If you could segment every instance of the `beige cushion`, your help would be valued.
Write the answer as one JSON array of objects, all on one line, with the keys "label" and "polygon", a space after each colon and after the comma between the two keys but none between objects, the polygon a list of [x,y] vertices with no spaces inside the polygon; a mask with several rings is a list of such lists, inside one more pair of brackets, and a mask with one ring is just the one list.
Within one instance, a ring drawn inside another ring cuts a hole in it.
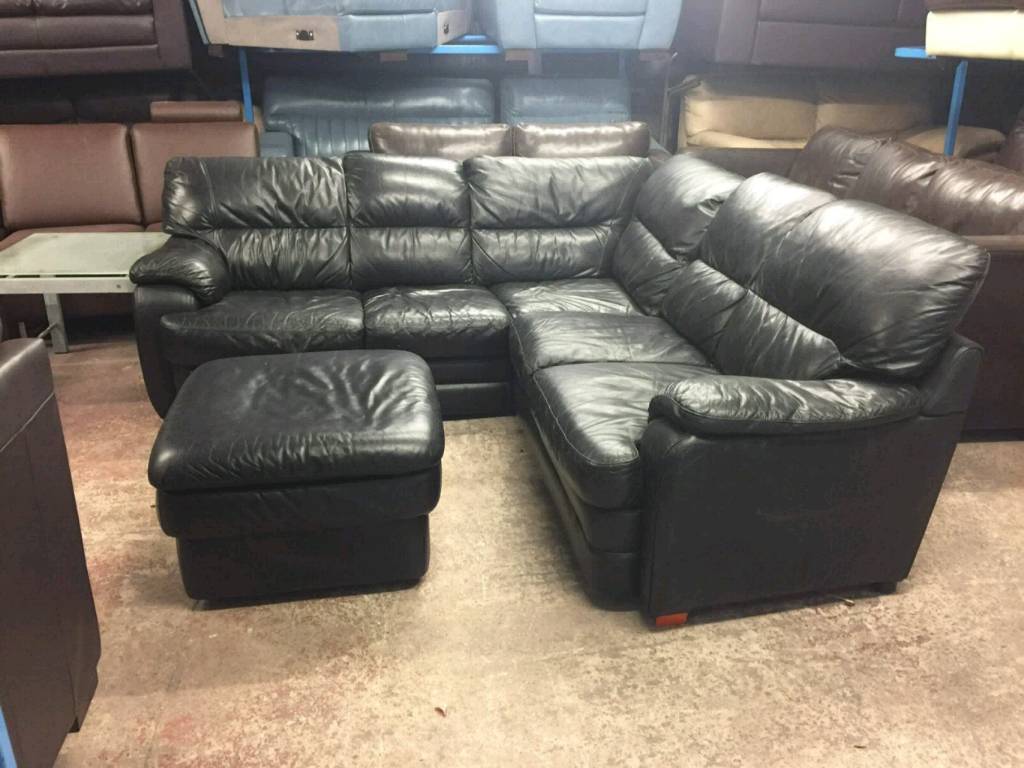
[{"label": "beige cushion", "polygon": [[859,133],[882,134],[896,133],[917,126],[927,125],[931,122],[930,85],[925,81],[901,78],[894,80],[889,75],[882,81],[876,74],[869,77],[818,77],[818,105],[815,130],[827,127],[839,127]]},{"label": "beige cushion", "polygon": [[[998,151],[1005,140],[1005,136],[997,130],[970,126],[961,126],[958,130],[954,156],[967,158],[985,155]],[[928,128],[913,129],[901,133],[896,137],[905,142],[938,154],[944,153],[946,130],[945,126]]]},{"label": "beige cushion", "polygon": [[774,78],[770,81],[757,77],[728,75],[702,79],[698,85],[686,93],[682,119],[685,136],[690,137],[710,131],[758,139],[775,140],[807,140],[815,130],[816,110],[813,84],[786,78]]},{"label": "beige cushion", "polygon": [[929,54],[939,56],[952,56],[962,58],[983,58],[1003,60],[1024,60],[1024,12],[1012,10],[980,10],[976,11],[946,11],[929,13],[927,22],[926,47]]},{"label": "beige cushion", "polygon": [[807,139],[757,139],[714,131],[705,131],[689,138],[689,146],[696,147],[735,148],[782,149],[801,149],[806,145]]}]

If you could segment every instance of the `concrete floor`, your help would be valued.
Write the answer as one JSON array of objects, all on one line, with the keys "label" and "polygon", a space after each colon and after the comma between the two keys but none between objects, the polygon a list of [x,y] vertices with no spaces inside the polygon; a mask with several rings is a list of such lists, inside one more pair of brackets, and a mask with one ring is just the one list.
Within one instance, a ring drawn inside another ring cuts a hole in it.
[{"label": "concrete floor", "polygon": [[552,510],[514,418],[448,423],[442,502],[432,516],[433,555],[429,576],[413,590],[361,596],[336,596],[212,610],[186,599],[178,579],[174,545],[158,528],[146,474],[147,455],[159,423],[146,400],[133,345],[125,341],[88,346],[53,361],[103,638],[100,687],[82,732],[68,737],[59,766],[787,766],[1024,766],[1024,442],[962,444],[911,577],[894,596],[862,595],[851,604],[825,596],[696,615],[684,629],[653,632],[635,612],[611,613],[592,608],[581,592]]}]

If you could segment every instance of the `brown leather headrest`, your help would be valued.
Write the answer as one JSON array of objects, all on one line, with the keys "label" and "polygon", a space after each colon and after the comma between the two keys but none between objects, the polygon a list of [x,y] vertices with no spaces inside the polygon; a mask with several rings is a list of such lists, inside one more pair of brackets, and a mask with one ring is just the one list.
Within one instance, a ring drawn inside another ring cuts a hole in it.
[{"label": "brown leather headrest", "polygon": [[242,104],[237,101],[225,100],[227,101],[155,101],[150,104],[150,116],[152,121],[161,123],[178,122],[227,122],[234,121],[239,122],[243,120],[243,111]]},{"label": "brown leather headrest", "polygon": [[514,154],[523,157],[548,158],[624,156],[647,157],[650,151],[651,139],[648,126],[640,121],[603,124],[517,124],[513,129]]},{"label": "brown leather headrest", "polygon": [[841,198],[846,198],[859,179],[865,167],[874,154],[884,145],[885,139],[858,134],[845,129],[830,127],[818,131],[800,152],[791,167],[789,178],[796,182],[821,189]]},{"label": "brown leather headrest", "polygon": [[902,142],[890,142],[876,152],[870,159],[850,192],[850,197],[870,202],[911,215],[930,220],[929,214],[921,208],[929,186],[938,170],[949,161],[945,157]]},{"label": "brown leather headrest", "polygon": [[374,123],[369,130],[369,142],[373,153],[442,158],[460,162],[476,156],[507,156],[513,154],[510,127],[504,124],[482,124],[448,125],[401,123]]}]

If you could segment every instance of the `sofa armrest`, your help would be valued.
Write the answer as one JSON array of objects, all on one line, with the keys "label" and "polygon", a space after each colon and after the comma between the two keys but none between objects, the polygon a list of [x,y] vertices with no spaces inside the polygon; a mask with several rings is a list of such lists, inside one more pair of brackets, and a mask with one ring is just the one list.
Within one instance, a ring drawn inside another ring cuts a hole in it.
[{"label": "sofa armrest", "polygon": [[686,433],[697,435],[789,435],[859,429],[911,418],[919,413],[922,407],[922,398],[917,387],[906,385],[897,386],[853,380],[799,381],[714,375],[695,378],[677,383],[664,394],[653,398],[650,407],[651,418],[664,418]]},{"label": "sofa armrest", "polygon": [[194,294],[202,305],[217,303],[230,289],[230,276],[225,259],[215,248],[200,240],[181,237],[172,237],[161,247],[136,261],[130,272],[131,281],[137,285],[172,285],[186,288]]}]

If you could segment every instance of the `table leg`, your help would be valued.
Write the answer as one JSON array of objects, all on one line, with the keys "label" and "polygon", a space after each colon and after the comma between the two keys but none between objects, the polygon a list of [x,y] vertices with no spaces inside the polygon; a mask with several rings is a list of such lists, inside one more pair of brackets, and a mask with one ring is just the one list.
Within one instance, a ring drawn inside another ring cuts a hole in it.
[{"label": "table leg", "polygon": [[243,100],[243,112],[244,120],[249,123],[255,123],[254,107],[248,62],[246,49],[243,46],[237,49]]},{"label": "table leg", "polygon": [[968,60],[963,60],[958,64],[956,69],[950,106],[944,150],[946,156],[954,156],[960,120],[965,91],[968,68]]},{"label": "table leg", "polygon": [[44,301],[48,323],[49,325],[47,331],[51,339],[53,349],[55,353],[62,354],[69,352],[63,314],[59,294],[44,294]]}]

